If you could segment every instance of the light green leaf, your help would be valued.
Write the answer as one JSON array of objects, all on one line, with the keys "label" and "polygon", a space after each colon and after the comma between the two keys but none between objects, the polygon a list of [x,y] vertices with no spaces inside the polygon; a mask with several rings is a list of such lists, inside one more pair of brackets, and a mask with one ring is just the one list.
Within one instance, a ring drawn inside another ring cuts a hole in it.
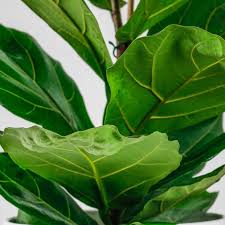
[{"label": "light green leaf", "polygon": [[189,1],[187,0],[140,0],[140,2],[137,8],[132,16],[127,23],[123,27],[119,29],[116,36],[119,41],[122,42],[132,41],[133,40],[145,31],[153,26],[168,16],[172,13],[176,11],[182,6]]},{"label": "light green leaf", "polygon": [[219,180],[225,175],[225,166],[224,166],[208,174],[193,179],[192,184],[185,186],[172,187],[168,191],[161,195],[149,201],[145,206],[143,210],[136,218],[137,221],[152,222],[169,222],[174,223],[197,222],[211,220],[218,218],[211,215],[207,215],[207,211],[212,205],[217,195],[213,194],[205,193],[207,189]]},{"label": "light green leaf", "polygon": [[138,138],[130,138],[122,136],[114,126],[104,126],[72,134],[64,137],[38,127],[34,127],[27,129],[16,129],[10,128],[5,130],[4,134],[0,138],[0,143],[5,151],[21,166],[34,172],[46,178],[57,182],[67,188],[75,197],[92,206],[99,208],[112,208],[121,209],[125,206],[139,202],[147,193],[149,188],[167,176],[178,167],[182,156],[178,153],[179,145],[177,141],[168,141],[167,135],[156,132],[148,136],[142,136]]},{"label": "light green leaf", "polygon": [[[112,6],[111,8],[111,0],[89,0],[91,3],[100,8],[107,9],[107,10],[111,10]],[[120,1],[121,7],[125,5],[126,3],[125,1],[121,0]]]},{"label": "light green leaf", "polygon": [[210,32],[215,33],[219,35],[224,36],[225,32],[225,25],[223,21],[225,20],[225,0],[204,0],[204,4],[202,1],[196,0],[189,0],[188,4],[186,4],[174,13],[163,20],[150,29],[149,33],[151,34],[156,33],[163,29],[165,27],[170,24],[178,24],[186,26],[195,26],[200,27]]},{"label": "light green leaf", "polygon": [[15,114],[25,119],[41,125],[46,128],[61,134],[68,134],[78,130],[83,130],[93,126],[89,118],[81,95],[76,85],[69,76],[65,73],[60,64],[45,53],[33,38],[26,34],[0,25],[0,104]]},{"label": "light green leaf", "polygon": [[97,22],[94,16],[86,5],[83,0],[56,0],[58,1],[50,0],[21,0],[46,22],[54,30],[68,42],[73,48],[92,68],[102,79],[106,79],[105,78],[106,69],[111,65],[111,60],[107,49]]},{"label": "light green leaf", "polygon": [[169,133],[173,131],[188,127],[196,124],[220,114],[225,110],[224,96],[225,94],[225,78],[224,74],[225,70],[225,42],[221,37],[209,33],[199,28],[191,27],[184,27],[177,25],[171,25],[158,34],[136,40],[119,59],[116,64],[108,70],[108,79],[111,90],[111,99],[106,109],[105,124],[114,124],[119,128],[120,132],[126,135],[145,133],[150,133],[156,130]]},{"label": "light green leaf", "polygon": [[55,184],[39,176],[28,171],[22,169],[11,160],[8,155],[0,153],[0,193],[5,199],[19,208],[33,216],[37,219],[43,222],[43,224],[66,225],[82,225],[86,224],[91,225],[97,225],[97,223],[85,214],[76,203],[70,195],[65,192],[62,188]]}]

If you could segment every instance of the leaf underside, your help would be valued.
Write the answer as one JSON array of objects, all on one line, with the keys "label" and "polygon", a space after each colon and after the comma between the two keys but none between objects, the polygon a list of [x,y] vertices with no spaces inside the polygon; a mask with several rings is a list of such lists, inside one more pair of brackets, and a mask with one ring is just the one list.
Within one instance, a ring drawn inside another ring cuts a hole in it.
[{"label": "leaf underside", "polygon": [[176,141],[168,141],[167,135],[156,132],[148,136],[144,136],[137,138],[128,138],[120,135],[116,128],[112,126],[104,126],[99,128],[94,128],[63,137],[49,131],[36,127],[25,129],[6,129],[4,135],[0,137],[0,143],[5,151],[9,153],[13,160],[24,168],[28,169],[46,178],[57,182],[65,187],[78,199],[92,206],[99,208],[109,208],[120,209],[125,206],[139,202],[147,193],[149,188],[164,178],[178,167],[182,157],[178,154],[179,146]]}]

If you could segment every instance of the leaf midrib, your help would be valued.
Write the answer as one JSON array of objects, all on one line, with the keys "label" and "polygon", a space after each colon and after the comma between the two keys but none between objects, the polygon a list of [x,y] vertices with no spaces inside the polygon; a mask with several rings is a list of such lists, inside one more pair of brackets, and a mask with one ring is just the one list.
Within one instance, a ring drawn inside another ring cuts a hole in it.
[{"label": "leaf midrib", "polygon": [[[154,96],[156,96],[159,100],[159,102],[155,104],[155,105],[144,117],[135,130],[135,134],[136,133],[142,129],[147,121],[151,119],[160,107],[160,106],[164,104],[174,95],[181,89],[190,82],[191,82],[193,78],[194,78],[204,71],[219,63],[224,60],[225,60],[225,57],[223,57],[223,58],[211,64],[200,70],[199,71],[197,67],[197,72],[195,73],[186,80],[179,86],[170,94],[165,98],[162,100],[159,98],[152,92]],[[161,43],[153,58],[153,64],[156,59],[155,57],[160,50],[164,42],[174,31],[174,29],[172,33],[171,31],[164,39]],[[196,45],[195,45],[192,50],[194,49]],[[196,64],[193,61],[194,65]],[[201,43],[200,41],[198,44]]]},{"label": "leaf midrib", "polygon": [[63,218],[67,221],[74,225],[78,225],[77,223],[73,223],[75,222],[73,221],[68,217],[64,216],[66,215],[61,214],[61,212],[57,211],[58,210],[54,208],[45,201],[43,201],[45,200],[40,197],[42,196],[37,196],[29,190],[28,189],[24,187],[16,181],[15,181],[12,179],[7,175],[1,171],[0,172],[1,174],[9,180],[9,182],[13,183],[19,186],[23,189],[24,189],[28,192],[33,196],[38,199],[45,205],[50,208],[57,214]]}]

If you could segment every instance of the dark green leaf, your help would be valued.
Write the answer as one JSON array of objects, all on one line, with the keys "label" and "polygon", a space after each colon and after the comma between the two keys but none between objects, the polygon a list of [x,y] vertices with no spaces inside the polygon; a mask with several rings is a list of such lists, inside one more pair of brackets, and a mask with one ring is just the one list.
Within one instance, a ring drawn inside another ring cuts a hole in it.
[{"label": "dark green leaf", "polygon": [[222,116],[218,116],[220,117],[213,118],[202,122],[196,125],[180,130],[171,133],[169,136],[171,140],[178,140],[180,145],[180,154],[181,152],[184,157],[191,157],[191,155],[195,153],[199,148],[205,144],[209,143],[212,140],[223,133],[222,120]]},{"label": "dark green leaf", "polygon": [[149,188],[167,176],[179,166],[181,159],[179,152],[179,145],[177,141],[168,141],[167,135],[156,132],[148,136],[142,136],[138,138],[130,138],[122,136],[114,126],[104,126],[99,128],[94,128],[64,137],[38,127],[16,129],[10,128],[5,130],[4,134],[0,138],[0,143],[2,146],[18,164],[48,179],[54,180],[65,187],[77,198],[92,206],[99,208],[112,208],[121,209],[125,206],[139,202],[147,193]]},{"label": "dark green leaf", "polygon": [[32,37],[28,36],[27,34],[0,26],[0,104],[15,114],[25,119],[39,124],[48,129],[61,134],[68,134],[78,130],[83,130],[92,127],[92,124],[89,118],[81,95],[76,85],[68,75],[64,71],[59,63],[51,58],[44,52]]},{"label": "dark green leaf", "polygon": [[68,42],[73,48],[92,68],[101,78],[105,79],[105,75],[107,67],[111,65],[111,60],[96,19],[84,2],[83,0],[27,0],[22,0],[25,4],[31,8],[34,12],[47,22],[50,27],[54,30]]},{"label": "dark green leaf", "polygon": [[178,24],[186,26],[195,26],[200,27],[207,30],[207,31],[218,34],[222,36],[224,36],[225,32],[225,22],[224,24],[225,16],[225,0],[204,0],[204,2],[197,0],[189,0],[189,3],[183,6],[177,11],[165,19],[150,29],[150,34],[156,33],[165,27],[170,24]]},{"label": "dark green leaf", "polygon": [[191,126],[213,117],[222,113],[225,109],[224,97],[225,93],[225,78],[224,74],[225,58],[225,42],[221,37],[209,33],[199,28],[189,27],[184,27],[177,25],[171,25],[158,34],[152,36],[139,39],[132,43],[127,50],[114,65],[108,71],[108,79],[111,90],[111,98],[106,110],[105,120],[105,124],[114,124],[119,128],[120,132],[126,135],[137,134],[150,133],[156,130],[169,133],[176,130]]},{"label": "dark green leaf", "polygon": [[186,3],[189,1],[187,0],[140,0],[140,2],[137,8],[132,16],[127,23],[123,27],[118,30],[117,35],[116,35],[118,40],[122,42],[132,41],[133,40],[145,31],[153,26],[165,18],[169,15],[177,10]]},{"label": "dark green leaf", "polygon": [[[5,153],[0,154],[0,193],[5,199],[13,204],[17,207],[28,213],[44,223],[44,224],[59,225],[82,225],[86,224],[93,225],[97,225],[97,223],[86,215],[79,207],[71,197],[59,186],[32,173],[22,169],[14,163]],[[33,166],[37,166],[34,163]]]},{"label": "dark green leaf", "polygon": [[[192,210],[194,206],[198,207],[193,211],[198,213],[199,217],[193,215],[193,221],[196,220],[195,222],[203,220],[209,218],[207,215],[205,219],[205,214],[211,206],[215,199],[208,199],[204,197],[203,196],[203,200],[207,200],[201,204],[195,204],[200,203],[200,199],[194,204],[196,195],[205,191],[211,186],[219,180],[225,175],[225,166],[222,166],[214,171],[205,175],[194,178],[184,179],[180,182],[174,182],[172,186],[171,184],[169,189],[156,197],[151,199],[145,206],[144,210],[137,216],[142,222],[141,217],[145,222],[149,216],[149,221],[169,222],[179,223],[182,222],[191,222],[186,220],[188,219],[188,211]],[[172,219],[169,221],[166,218],[166,216],[170,215],[169,219]],[[190,201],[193,204],[191,208],[187,207],[191,205]],[[202,219],[200,216],[199,212],[202,212]],[[181,209],[181,214],[179,214],[179,209]],[[209,216],[212,220],[214,217]],[[177,208],[177,214],[175,212]]]},{"label": "dark green leaf", "polygon": [[[139,214],[140,221],[151,222],[159,222],[182,223],[188,223],[208,221],[213,220],[220,219],[223,217],[217,214],[207,213],[208,210],[212,205],[216,199],[218,193],[210,193],[204,192],[197,195],[192,195],[188,197],[183,195],[181,187],[178,189],[173,189],[177,191],[177,192],[168,191],[163,195],[158,198],[153,200],[146,205],[142,213]],[[183,187],[183,191],[185,191],[185,187]]]},{"label": "dark green leaf", "polygon": [[[111,10],[112,6],[111,8],[111,0],[89,0],[91,3],[100,8],[107,9],[107,10]],[[120,0],[121,6],[121,7],[126,4],[125,1],[121,0]]]}]

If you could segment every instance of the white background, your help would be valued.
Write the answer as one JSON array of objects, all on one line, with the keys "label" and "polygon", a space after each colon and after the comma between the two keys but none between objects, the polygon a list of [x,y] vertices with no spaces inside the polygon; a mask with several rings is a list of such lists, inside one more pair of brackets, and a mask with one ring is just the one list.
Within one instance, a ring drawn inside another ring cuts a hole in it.
[{"label": "white background", "polygon": [[[55,33],[40,19],[35,15],[19,0],[0,0],[0,23],[6,26],[12,27],[27,32],[33,36],[49,54],[62,63],[66,71],[74,78],[82,93],[93,122],[97,125],[101,125],[104,107],[106,102],[103,83],[94,73],[64,41]],[[114,31],[109,12],[90,6],[93,12],[96,16],[100,24],[101,29],[103,32],[105,40],[111,52],[112,52],[112,48],[108,43],[108,41],[114,41]],[[24,127],[32,124],[11,114],[0,106],[0,131],[6,127]],[[209,190],[214,191],[220,191],[219,197],[216,203],[213,207],[211,211],[225,215],[225,179]],[[16,215],[16,209],[0,197],[0,225],[5,219]],[[223,153],[207,166],[205,172],[210,171],[219,166],[225,163],[225,153]],[[219,220],[221,221],[204,223],[204,225],[225,225],[225,220]],[[123,13],[124,20],[126,17],[126,11],[124,8]],[[199,222],[197,225],[203,224]]]}]

